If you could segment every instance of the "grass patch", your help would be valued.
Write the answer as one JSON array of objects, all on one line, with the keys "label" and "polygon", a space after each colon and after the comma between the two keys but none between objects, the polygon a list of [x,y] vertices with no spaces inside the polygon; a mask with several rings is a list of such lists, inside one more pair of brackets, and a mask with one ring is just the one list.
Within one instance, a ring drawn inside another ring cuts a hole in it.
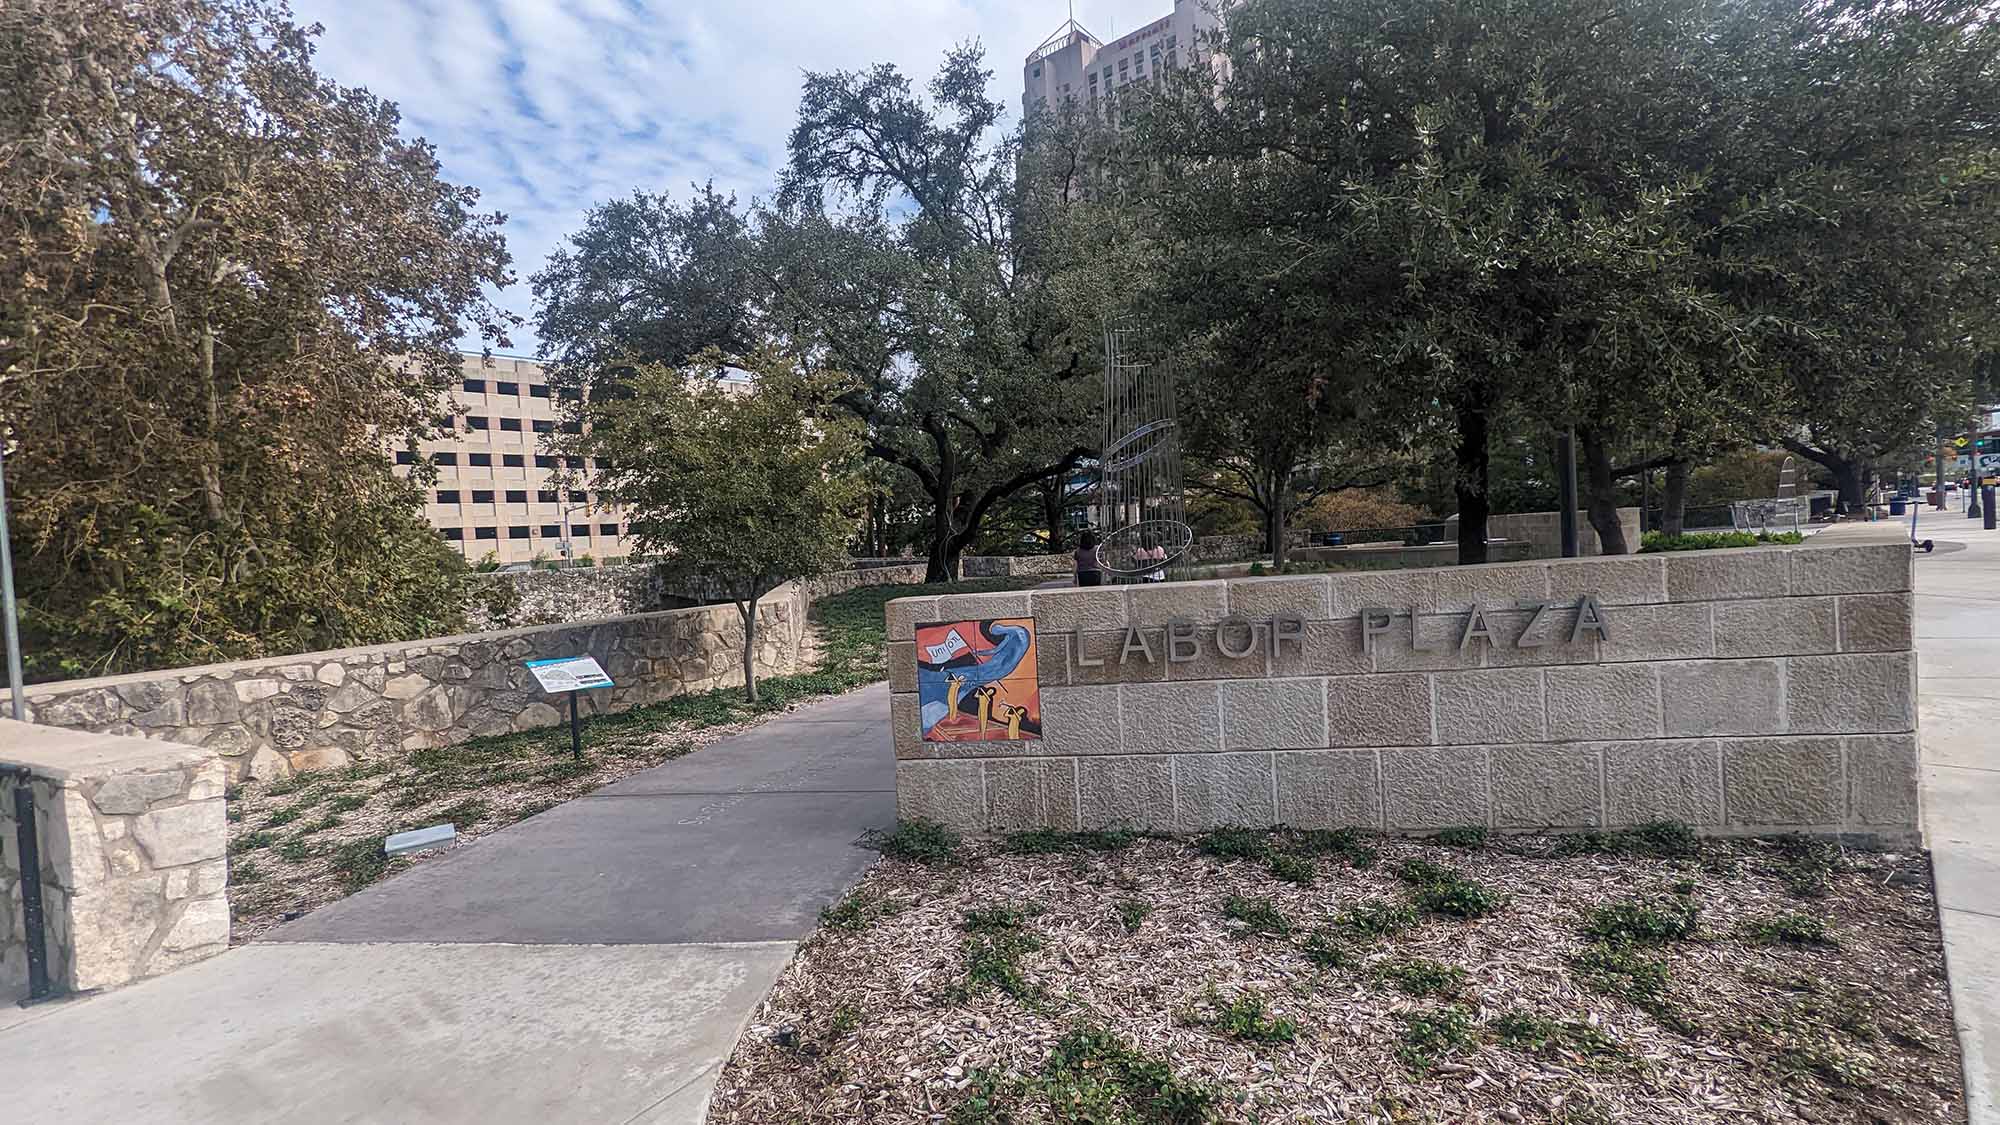
[{"label": "grass patch", "polygon": [[1269,872],[1275,878],[1302,886],[1310,886],[1314,884],[1317,873],[1316,868],[1312,861],[1300,856],[1283,853],[1275,853],[1270,857]]},{"label": "grass patch", "polygon": [[1455,995],[1464,984],[1467,974],[1463,968],[1421,958],[1402,958],[1386,962],[1378,970],[1381,976],[1409,995],[1416,997],[1438,997]]},{"label": "grass patch", "polygon": [[280,844],[275,849],[276,854],[282,859],[288,862],[297,863],[303,862],[311,857],[313,853],[310,844],[301,839],[293,839]]},{"label": "grass patch", "polygon": [[1505,897],[1451,868],[1422,860],[1410,860],[1399,869],[1398,876],[1413,887],[1413,903],[1420,911],[1467,919],[1483,917],[1494,913],[1505,905]]},{"label": "grass patch", "polygon": [[1452,847],[1471,850],[1483,848],[1488,841],[1489,833],[1484,826],[1467,826],[1446,827],[1428,837],[1430,842]]},{"label": "grass patch", "polygon": [[1657,858],[1689,858],[1699,856],[1702,851],[1700,838],[1689,825],[1675,821],[1658,821],[1623,829],[1564,834],[1556,839],[1556,854],[1563,856],[1598,854],[1621,856],[1649,856]]},{"label": "grass patch", "polygon": [[1294,855],[1318,857],[1337,857],[1357,868],[1373,867],[1378,858],[1378,851],[1354,829],[1335,829],[1288,830],[1281,836],[1284,850]]},{"label": "grass patch", "polygon": [[1402,933],[1418,925],[1419,917],[1414,908],[1405,904],[1379,900],[1359,902],[1345,911],[1336,919],[1336,924],[1342,929],[1371,938],[1380,938]]},{"label": "grass patch", "polygon": [[265,796],[285,796],[298,792],[306,787],[310,782],[306,774],[293,774],[293,775],[275,780],[268,785],[265,790]]},{"label": "grass patch", "polygon": [[1597,942],[1572,958],[1572,966],[1583,984],[1595,991],[1624,999],[1671,1029],[1686,1035],[1693,1035],[1700,1029],[1674,1002],[1670,989],[1668,965],[1664,958],[1647,956],[1630,947]]},{"label": "grass patch", "polygon": [[1655,945],[1692,937],[1696,931],[1700,908],[1694,903],[1680,897],[1654,900],[1629,900],[1593,907],[1586,913],[1583,928],[1585,934],[1607,943],[1616,944],[1633,943]]},{"label": "grass patch", "polygon": [[1128,934],[1136,934],[1153,909],[1150,903],[1142,899],[1132,898],[1121,900],[1114,905],[1121,924]]},{"label": "grass patch", "polygon": [[1402,1013],[1397,1016],[1405,1025],[1395,1052],[1399,1058],[1415,1075],[1425,1075],[1440,1062],[1475,1046],[1477,1039],[1472,1015],[1467,1009],[1452,1006],[1426,1012]]},{"label": "grass patch", "polygon": [[263,878],[264,872],[254,860],[245,860],[232,866],[228,875],[230,883],[236,885],[243,885],[258,882]]},{"label": "grass patch", "polygon": [[1258,897],[1232,896],[1223,903],[1222,914],[1226,919],[1243,923],[1248,933],[1260,935],[1281,937],[1290,934],[1292,927],[1290,921],[1280,912],[1271,899]]},{"label": "grass patch", "polygon": [[354,811],[364,807],[368,802],[370,797],[366,794],[354,793],[341,793],[333,796],[328,803],[328,807],[331,812],[338,813]]},{"label": "grass patch", "polygon": [[1211,985],[1204,996],[1200,1006],[1186,1015],[1185,1022],[1218,1031],[1231,1038],[1246,1042],[1263,1043],[1289,1043],[1296,1037],[1297,1027],[1295,1021],[1270,1014],[1263,996],[1253,992],[1247,992],[1225,1004]]},{"label": "grass patch", "polygon": [[276,810],[269,815],[264,822],[264,827],[271,828],[283,827],[297,820],[303,815],[304,809],[299,806],[292,806]]},{"label": "grass patch", "polygon": [[1225,825],[1197,837],[1195,843],[1198,850],[1204,854],[1226,859],[1263,859],[1271,852],[1271,833],[1264,831]]},{"label": "grass patch", "polygon": [[930,865],[941,865],[956,862],[961,841],[959,833],[947,827],[926,820],[901,820],[889,831],[871,833],[863,841],[890,858]]},{"label": "grass patch", "polygon": [[1121,829],[1074,831],[1068,832],[1050,829],[1036,829],[1009,835],[1005,840],[1006,850],[1021,854],[1066,854],[1092,852],[1112,852],[1122,850],[1132,845],[1139,837],[1137,833]]},{"label": "grass patch", "polygon": [[1803,947],[1830,947],[1838,944],[1829,932],[1823,919],[1810,915],[1788,912],[1746,922],[1743,927],[1743,935],[1760,944],[1782,944]]}]

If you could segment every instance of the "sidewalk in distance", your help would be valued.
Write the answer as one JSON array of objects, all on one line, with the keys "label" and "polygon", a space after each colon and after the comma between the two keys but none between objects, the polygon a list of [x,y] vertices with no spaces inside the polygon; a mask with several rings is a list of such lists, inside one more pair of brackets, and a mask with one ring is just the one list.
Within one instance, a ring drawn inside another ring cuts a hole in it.
[{"label": "sidewalk in distance", "polygon": [[1919,665],[1924,821],[1932,856],[1952,993],[1965,1066],[1968,1109],[1972,1125],[2000,1125],[2000,534],[1952,510],[1922,515],[1917,537],[1935,540],[1935,552],[1916,556],[1916,634]]}]

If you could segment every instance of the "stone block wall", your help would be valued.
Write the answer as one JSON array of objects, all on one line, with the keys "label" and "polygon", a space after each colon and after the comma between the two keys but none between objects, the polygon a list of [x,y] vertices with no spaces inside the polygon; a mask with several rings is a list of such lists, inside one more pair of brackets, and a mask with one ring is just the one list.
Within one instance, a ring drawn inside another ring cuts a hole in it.
[{"label": "stone block wall", "polygon": [[[683,607],[689,602],[715,602],[727,600],[723,590],[686,588],[669,582],[659,567],[647,564],[486,573],[474,577],[478,588],[467,621],[477,632],[636,615]],[[865,560],[872,564],[836,571],[804,581],[809,599],[866,585],[922,583],[926,564],[907,560]]]},{"label": "stone block wall", "polygon": [[[905,599],[887,605],[899,810],[975,832],[1124,825],[1190,833],[1223,824],[1363,827],[1411,833],[1467,823],[1502,829],[1583,828],[1676,819],[1712,833],[1845,832],[1905,840],[1918,835],[1916,702],[1910,547],[1827,538],[1826,544],[1430,569]],[[913,626],[920,622],[1032,615],[1038,628],[1043,736],[1039,741],[928,744],[920,740]]]},{"label": "stone block wall", "polygon": [[975,578],[1034,576],[1055,578],[1072,576],[1074,569],[1074,558],[1070,553],[1026,556],[965,556],[961,558],[961,576],[968,579]]},{"label": "stone block wall", "polygon": [[225,951],[230,930],[227,884],[224,766],[212,751],[135,738],[83,734],[0,719],[0,765],[26,768],[28,781],[11,772],[0,780],[0,901],[8,907],[6,926],[0,928],[0,1004],[27,998],[29,986],[14,789],[25,783],[33,789],[50,977],[58,993],[114,988]]},{"label": "stone block wall", "polygon": [[[1555,559],[1562,557],[1560,512],[1503,514],[1489,517],[1488,537],[1528,543],[1530,547],[1528,558]],[[1601,555],[1602,551],[1600,540],[1585,511],[1578,511],[1579,550],[1585,557]],[[1629,551],[1638,551],[1640,539],[1640,509],[1633,507],[1619,509],[1620,523]]]}]

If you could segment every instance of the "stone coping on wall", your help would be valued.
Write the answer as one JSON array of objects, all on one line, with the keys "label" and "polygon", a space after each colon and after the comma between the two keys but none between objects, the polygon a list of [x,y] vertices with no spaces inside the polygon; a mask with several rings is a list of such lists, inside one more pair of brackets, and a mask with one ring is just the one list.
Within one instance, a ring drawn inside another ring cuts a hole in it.
[{"label": "stone coping on wall", "polygon": [[[120,986],[224,951],[229,938],[224,767],[216,753],[175,743],[73,731],[0,719],[0,765],[26,767],[34,800],[49,975],[60,992],[80,992]],[[0,934],[0,1003],[27,995],[26,933],[12,789],[25,783],[12,773],[0,785],[0,898],[10,915]]]},{"label": "stone coping on wall", "polygon": [[[1678,818],[1709,832],[1822,831],[1911,839],[1918,833],[1912,567],[1909,545],[1872,526],[1815,536],[1808,544],[1407,570],[901,599],[886,606],[900,809],[974,831],[1123,824],[1188,832],[1227,823],[1422,831],[1462,823],[1504,828],[1588,828]],[[1040,648],[1042,740],[927,744],[919,736],[913,627],[921,622],[1032,616]],[[1188,660],[1163,659],[1176,638]]]}]

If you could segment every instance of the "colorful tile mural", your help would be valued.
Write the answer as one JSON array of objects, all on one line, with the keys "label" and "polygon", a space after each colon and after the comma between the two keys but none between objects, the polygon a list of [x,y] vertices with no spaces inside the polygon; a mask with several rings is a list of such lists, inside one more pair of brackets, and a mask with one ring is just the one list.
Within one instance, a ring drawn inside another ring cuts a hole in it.
[{"label": "colorful tile mural", "polygon": [[917,667],[922,736],[926,742],[1038,740],[1042,735],[1035,633],[1032,617],[926,624],[916,628]]}]

